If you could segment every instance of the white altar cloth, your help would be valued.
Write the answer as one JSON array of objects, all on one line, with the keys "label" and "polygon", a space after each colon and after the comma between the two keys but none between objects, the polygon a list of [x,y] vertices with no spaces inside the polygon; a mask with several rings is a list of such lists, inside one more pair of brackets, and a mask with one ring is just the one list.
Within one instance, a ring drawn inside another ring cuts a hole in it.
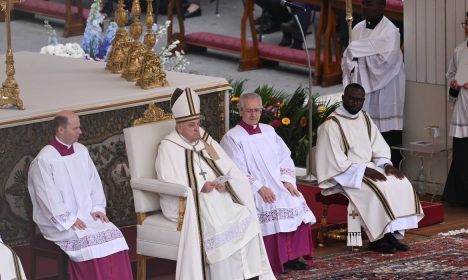
[{"label": "white altar cloth", "polygon": [[[88,61],[84,59],[79,59],[55,56],[29,52],[14,53],[15,68],[16,72],[15,77],[20,89],[20,97],[23,101],[26,110],[18,110],[14,108],[6,108],[0,109],[0,128],[9,127],[42,121],[51,120],[58,111],[65,110],[72,110],[81,115],[123,108],[132,107],[157,101],[168,100],[176,87],[192,87],[200,94],[230,89],[228,82],[223,78],[205,76],[176,72],[166,72],[169,87],[145,90],[122,78],[117,74],[113,74],[105,68],[105,62]],[[0,62],[0,80],[5,81],[5,64]],[[0,57],[4,57],[3,53]]]}]

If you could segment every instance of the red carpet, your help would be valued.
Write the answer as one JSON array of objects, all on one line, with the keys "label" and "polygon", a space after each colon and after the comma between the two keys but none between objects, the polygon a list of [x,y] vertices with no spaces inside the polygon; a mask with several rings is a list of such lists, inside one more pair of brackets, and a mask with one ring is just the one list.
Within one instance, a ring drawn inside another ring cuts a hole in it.
[{"label": "red carpet", "polygon": [[313,267],[306,271],[296,272],[289,272],[278,277],[279,280],[300,279],[398,279],[468,279],[468,267],[467,263],[468,249],[468,234],[459,234],[461,235],[443,237],[437,236],[410,243],[411,250],[406,252],[401,252],[391,255],[386,255],[368,251],[342,253],[315,258]]}]

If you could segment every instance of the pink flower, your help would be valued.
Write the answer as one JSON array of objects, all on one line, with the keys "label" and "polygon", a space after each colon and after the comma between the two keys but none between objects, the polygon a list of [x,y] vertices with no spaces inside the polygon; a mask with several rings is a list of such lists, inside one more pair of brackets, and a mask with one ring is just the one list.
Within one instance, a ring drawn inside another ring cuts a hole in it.
[{"label": "pink flower", "polygon": [[277,120],[273,120],[271,123],[271,126],[276,127],[281,127],[282,125],[281,121]]}]

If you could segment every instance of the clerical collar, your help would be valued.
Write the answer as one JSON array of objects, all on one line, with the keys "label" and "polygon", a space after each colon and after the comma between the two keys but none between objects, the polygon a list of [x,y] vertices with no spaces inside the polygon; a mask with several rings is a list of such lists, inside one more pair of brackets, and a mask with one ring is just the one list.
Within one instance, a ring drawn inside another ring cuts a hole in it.
[{"label": "clerical collar", "polygon": [[384,15],[382,14],[381,16],[374,21],[368,20],[366,20],[366,28],[369,29],[373,29],[380,23],[383,18]]},{"label": "clerical collar", "polygon": [[352,114],[345,109],[343,105],[342,105],[338,107],[335,112],[339,115],[348,118],[355,119],[359,116],[359,112],[355,114]]},{"label": "clerical collar", "polygon": [[66,144],[61,141],[56,137],[50,142],[50,145],[54,147],[60,154],[62,156],[66,156],[74,154],[74,149],[73,145]]},{"label": "clerical collar", "polygon": [[245,129],[249,135],[257,134],[262,133],[260,128],[259,124],[255,125],[251,125],[246,123],[242,120],[239,123],[239,125]]}]

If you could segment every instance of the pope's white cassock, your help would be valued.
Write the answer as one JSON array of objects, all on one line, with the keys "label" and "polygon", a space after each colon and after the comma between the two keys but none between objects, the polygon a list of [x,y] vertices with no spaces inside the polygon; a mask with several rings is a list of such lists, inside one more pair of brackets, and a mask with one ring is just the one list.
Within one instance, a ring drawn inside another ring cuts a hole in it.
[{"label": "pope's white cassock", "polygon": [[402,130],[403,126],[403,115],[405,95],[405,77],[403,60],[403,56],[400,47],[400,36],[399,31],[389,19],[384,16],[378,24],[372,29],[363,21],[359,23],[353,28],[352,35],[352,41],[344,52],[342,61],[343,81],[344,88],[351,83],[358,83],[364,87],[366,94],[363,109],[368,112],[381,132],[386,132],[392,130]]},{"label": "pope's white cassock", "polygon": [[3,243],[0,237],[0,279],[5,280],[14,280],[12,279],[19,280],[26,279],[26,277],[20,260],[18,256],[15,251]]},{"label": "pope's white cassock", "polygon": [[326,189],[321,192],[325,195],[341,192],[351,200],[348,209],[348,246],[362,245],[360,230],[362,225],[365,230],[370,241],[381,239],[385,233],[399,231],[402,235],[406,229],[417,228],[418,222],[424,215],[417,195],[414,191],[408,179],[399,179],[393,176],[386,176],[387,181],[374,181],[364,176],[366,167],[373,168],[384,174],[383,166],[390,163],[390,149],[379,132],[377,127],[366,113],[362,111],[354,115],[350,114],[342,105],[319,127],[318,134],[316,156],[317,175],[320,187]]},{"label": "pope's white cassock", "polygon": [[[274,279],[268,260],[256,215],[255,207],[247,178],[234,164],[219,145],[219,144],[200,128],[202,138],[196,142],[190,143],[175,130],[162,140],[159,147],[155,165],[158,178],[166,182],[181,184],[191,188],[188,196],[177,260],[176,279],[205,279],[220,279],[247,279],[260,275],[260,279]],[[177,221],[179,213],[178,197],[161,195],[160,202],[163,214],[172,221]],[[226,192],[221,192],[215,189],[208,193],[200,192],[206,181],[213,181],[216,177],[227,174],[233,177],[226,184]],[[171,105],[175,117],[179,116],[177,108],[186,104],[186,98],[190,98],[190,104],[195,104],[196,109],[199,113],[199,100],[196,93],[187,88],[180,98]]]},{"label": "pope's white cassock", "polygon": [[[65,251],[73,262],[82,262],[92,259],[105,257],[124,250],[129,250],[121,231],[110,222],[104,224],[98,219],[94,221],[90,212],[101,211],[105,214],[106,200],[100,178],[86,147],[79,143],[73,143],[74,153],[63,157],[54,146],[50,145],[45,146],[31,163],[28,178],[28,188],[31,196],[33,208],[33,219],[45,238],[56,243],[61,249]],[[88,226],[83,230],[79,230],[72,227],[78,217]]]}]

